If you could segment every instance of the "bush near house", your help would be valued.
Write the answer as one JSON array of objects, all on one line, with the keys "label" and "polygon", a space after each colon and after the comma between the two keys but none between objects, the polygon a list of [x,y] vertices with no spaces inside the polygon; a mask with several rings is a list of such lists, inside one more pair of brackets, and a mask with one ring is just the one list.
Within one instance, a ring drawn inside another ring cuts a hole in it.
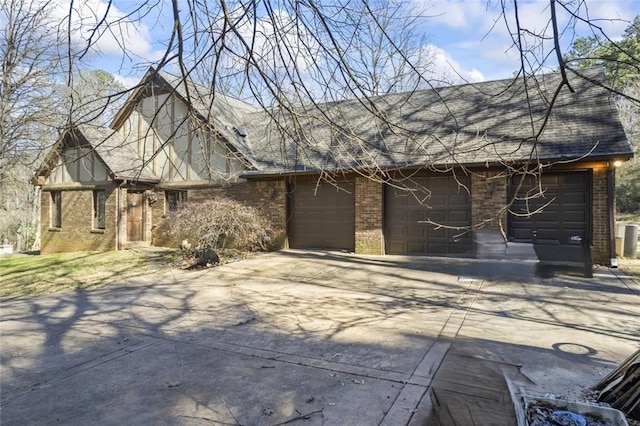
[{"label": "bush near house", "polygon": [[219,197],[195,203],[187,204],[177,212],[170,213],[160,225],[157,231],[156,243],[175,245],[186,239],[193,249],[211,249],[216,250],[231,249],[248,252],[267,248],[265,238],[270,236],[273,228],[268,219],[258,210],[233,200]]},{"label": "bush near house", "polygon": [[618,213],[636,215],[640,215],[640,159],[636,157],[631,160],[623,164],[616,172],[616,204]]}]

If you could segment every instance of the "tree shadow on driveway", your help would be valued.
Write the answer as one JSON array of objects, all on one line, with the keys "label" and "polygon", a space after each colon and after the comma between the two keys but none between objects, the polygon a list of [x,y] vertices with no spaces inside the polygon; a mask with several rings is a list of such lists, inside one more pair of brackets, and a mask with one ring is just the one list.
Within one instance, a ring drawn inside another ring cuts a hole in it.
[{"label": "tree shadow on driveway", "polygon": [[[638,298],[613,278],[594,280],[556,277],[549,280],[535,278],[533,265],[425,258],[361,257],[313,252],[280,252],[173,279],[156,282],[152,276],[142,282],[68,294],[20,298],[2,302],[2,424],[49,424],[56,420],[70,424],[102,423],[147,424],[276,424],[307,416],[312,424],[330,423],[377,424],[400,402],[402,391],[416,378],[414,373],[438,342],[450,343],[463,353],[512,364],[524,364],[523,370],[538,386],[553,386],[558,380],[580,388],[593,377],[584,374],[604,372],[640,342],[638,322]],[[443,331],[456,320],[455,335],[445,336]],[[414,386],[427,392],[429,376]],[[582,346],[593,349],[586,354],[575,353]],[[462,277],[480,280],[481,285],[472,285]],[[574,378],[572,367],[583,375]],[[545,369],[556,376],[545,378]]]}]

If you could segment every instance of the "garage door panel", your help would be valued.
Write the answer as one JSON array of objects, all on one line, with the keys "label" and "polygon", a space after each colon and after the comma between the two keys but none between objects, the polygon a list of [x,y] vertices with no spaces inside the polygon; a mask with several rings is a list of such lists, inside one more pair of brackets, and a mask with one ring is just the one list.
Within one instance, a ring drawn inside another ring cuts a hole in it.
[{"label": "garage door panel", "polygon": [[541,227],[537,229],[537,238],[540,239],[551,241],[557,240],[559,241],[557,229],[555,228],[548,229],[548,228]]},{"label": "garage door panel", "polygon": [[468,196],[465,191],[465,193],[464,194],[454,195],[449,196],[449,206],[466,206],[468,202]]},{"label": "garage door panel", "polygon": [[568,211],[570,212],[565,212],[564,215],[563,219],[565,223],[575,222],[576,223],[582,223],[586,222],[587,218],[586,216],[586,212],[582,211],[583,212],[577,211]]},{"label": "garage door panel", "polygon": [[396,225],[393,225],[388,228],[388,236],[399,238],[405,238],[407,234],[407,228],[405,227],[400,226]]},{"label": "garage door panel", "polygon": [[515,229],[513,232],[514,238],[520,240],[525,240],[530,239],[533,237],[531,236],[532,230],[530,229],[525,229],[519,228],[521,229]]},{"label": "garage door panel", "polygon": [[419,253],[424,251],[425,249],[424,244],[423,242],[409,241],[406,246],[406,253]]},{"label": "garage door panel", "polygon": [[[531,212],[541,208],[542,212],[537,212],[527,217],[509,215],[509,235],[512,240],[520,241],[544,243],[552,242],[556,244],[579,244],[572,237],[578,236],[586,245],[591,213],[589,187],[589,174],[585,172],[568,172],[566,173],[546,174],[542,176],[540,182],[536,182],[533,177],[528,177],[520,189],[520,194],[532,193],[540,188],[544,191],[544,197],[540,197],[526,201],[517,197],[512,207],[512,211],[520,213]],[[514,195],[519,178],[515,177],[512,183],[510,197]]]},{"label": "garage door panel", "polygon": [[420,226],[422,227],[412,226],[414,227],[410,227],[406,230],[409,232],[404,233],[404,236],[407,237],[411,236],[411,238],[420,240],[425,238],[426,237],[426,233],[424,227]]},{"label": "garage door panel", "polygon": [[408,211],[406,215],[408,222],[413,222],[417,223],[417,222],[426,220],[425,212],[418,210],[410,210],[412,211]]},{"label": "garage door panel", "polygon": [[582,193],[564,193],[563,196],[564,201],[563,201],[565,205],[583,205],[586,201],[586,194]]},{"label": "garage door panel", "polygon": [[438,243],[432,242],[430,243],[429,243],[424,251],[430,253],[445,253],[445,252],[449,253],[451,252],[448,248],[446,243]]},{"label": "garage door panel", "polygon": [[439,229],[435,229],[431,231],[430,235],[433,240],[438,240],[436,239],[445,240],[448,238],[449,230],[445,228],[441,228]]},{"label": "garage door panel", "polygon": [[447,221],[447,216],[448,212],[446,211],[432,211],[428,213],[428,218],[425,218],[435,223],[443,223]]},{"label": "garage door panel", "polygon": [[315,180],[305,181],[300,179],[293,185],[291,209],[291,232],[292,248],[317,248],[353,250],[355,246],[354,188],[352,182],[342,182],[335,184],[345,190],[337,189],[334,184],[322,183],[318,185]]},{"label": "garage door panel", "polygon": [[444,194],[440,195],[432,194],[431,197],[430,197],[425,200],[425,204],[430,207],[435,208],[441,208],[446,206],[447,204],[447,196]]},{"label": "garage door panel", "polygon": [[[471,235],[465,233],[460,237],[455,237],[461,232],[450,227],[470,227],[470,207],[469,196],[465,189],[460,187],[453,176],[425,176],[412,179],[412,184],[417,189],[413,196],[407,197],[395,188],[387,187],[385,191],[385,219],[386,249],[388,254],[432,254],[467,253],[471,252],[472,246]],[[463,177],[462,182],[469,188],[469,178]],[[450,226],[440,228],[438,224]],[[404,229],[403,233],[397,230]],[[418,200],[424,200],[423,204]]]},{"label": "garage door panel", "polygon": [[460,224],[461,226],[465,226],[471,222],[470,216],[469,212],[463,211],[452,211],[450,214],[451,224],[453,225]]}]

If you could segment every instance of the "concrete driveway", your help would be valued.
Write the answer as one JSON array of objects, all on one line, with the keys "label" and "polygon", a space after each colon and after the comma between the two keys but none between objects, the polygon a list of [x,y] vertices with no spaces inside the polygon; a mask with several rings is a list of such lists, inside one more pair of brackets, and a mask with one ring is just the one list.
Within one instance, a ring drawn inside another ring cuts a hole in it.
[{"label": "concrete driveway", "polygon": [[234,424],[251,425],[306,424],[402,425],[424,423],[431,405],[427,391],[448,353],[507,365],[520,364],[525,390],[576,397],[637,348],[640,342],[640,285],[607,269],[596,269],[594,279],[566,276],[544,279],[536,277],[534,263],[388,256],[378,257],[307,251],[289,251],[269,254],[203,271],[177,271],[91,291],[1,300],[1,421],[3,425],[26,424]]}]

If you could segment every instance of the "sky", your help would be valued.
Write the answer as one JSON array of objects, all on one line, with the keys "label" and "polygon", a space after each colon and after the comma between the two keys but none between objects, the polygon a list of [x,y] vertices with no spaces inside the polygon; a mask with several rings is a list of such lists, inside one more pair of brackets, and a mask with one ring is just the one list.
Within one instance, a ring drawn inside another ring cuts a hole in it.
[{"label": "sky", "polygon": [[[436,0],[430,2],[429,13],[434,16],[431,42],[443,51],[444,60],[468,75],[476,75],[483,80],[491,80],[510,77],[519,66],[518,52],[511,47],[512,42],[503,19],[500,14],[498,1],[474,0],[452,0],[442,1]],[[582,14],[598,20],[598,24],[612,39],[619,39],[634,17],[640,14],[640,0],[586,0],[581,10]],[[538,32],[547,25],[549,14],[549,0],[544,0],[518,1],[522,27]],[[558,29],[562,32],[562,48],[566,51],[572,40],[573,31],[565,26]],[[585,25],[577,25],[576,30],[579,36],[593,35]],[[559,19],[566,24],[568,15],[558,8]],[[509,16],[510,25],[514,25],[512,12]]]},{"label": "sky", "polygon": [[[500,0],[409,0],[407,6],[411,12],[426,15],[423,21],[426,46],[433,56],[435,68],[443,73],[457,73],[461,79],[469,81],[483,81],[510,77],[519,67],[519,55],[513,44],[507,25],[515,27],[512,1],[505,1],[509,4],[506,19],[501,15]],[[156,0],[153,8],[136,10],[141,0],[113,0],[108,16],[110,20],[123,19],[127,13],[133,12],[141,20],[123,24],[110,33],[106,32],[100,35],[95,49],[89,52],[84,59],[85,67],[102,69],[112,73],[127,86],[134,85],[142,75],[148,64],[156,62],[162,57],[166,41],[172,25],[170,4],[165,0]],[[574,4],[579,4],[581,16],[590,16],[612,39],[619,39],[624,30],[636,15],[640,15],[640,0],[573,0]],[[519,0],[518,5],[521,27],[534,32],[545,31],[549,35],[549,0]],[[103,15],[108,3],[103,0],[76,0],[77,19],[76,24],[79,29],[89,27]],[[575,36],[587,36],[593,34],[585,25],[577,24],[568,28],[567,14],[558,6],[562,47],[565,52]],[[131,52],[128,58],[122,59],[122,43]],[[56,13],[63,17],[67,10],[63,1]],[[556,63],[552,56],[545,70],[550,70]],[[547,44],[545,52],[550,50]]]}]

